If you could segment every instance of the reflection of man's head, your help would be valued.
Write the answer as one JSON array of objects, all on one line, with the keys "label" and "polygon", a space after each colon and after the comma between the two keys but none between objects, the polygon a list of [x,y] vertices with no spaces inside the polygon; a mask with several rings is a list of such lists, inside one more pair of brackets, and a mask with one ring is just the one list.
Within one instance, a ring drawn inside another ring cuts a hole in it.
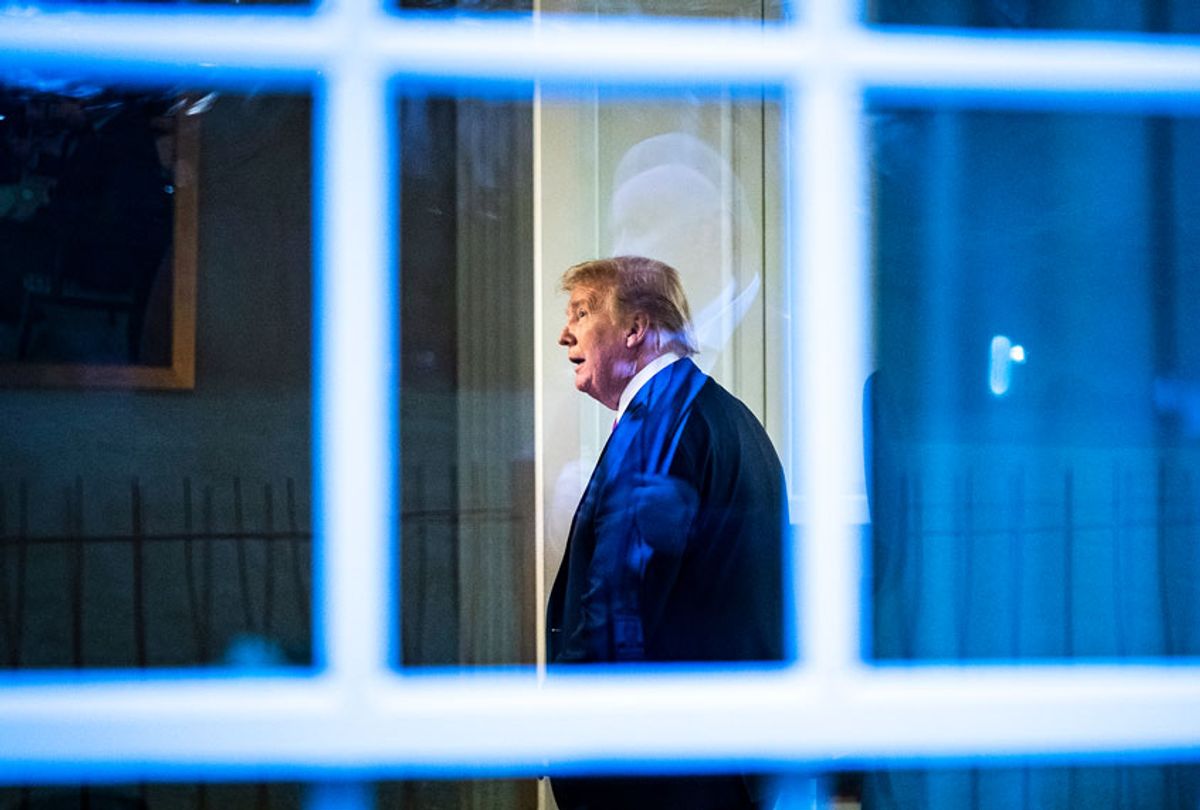
[{"label": "reflection of man's head", "polygon": [[728,160],[708,144],[690,133],[672,132],[645,139],[628,150],[619,162],[614,175],[610,220],[613,253],[652,255],[686,271],[693,302],[697,303],[696,325],[697,341],[710,365],[724,348],[757,294],[761,258],[758,228],[741,183]]},{"label": "reflection of man's head", "polygon": [[[705,288],[707,277],[716,275],[728,253],[726,246],[729,224],[743,212],[733,207],[736,182],[726,161],[710,146],[694,136],[682,133],[669,133],[644,140],[627,151],[614,172],[610,224],[613,252],[622,255],[655,256],[687,272],[690,284],[699,281]],[[701,304],[708,298],[708,290],[692,287],[693,294]]]},{"label": "reflection of man's head", "polygon": [[575,384],[577,389],[588,394],[610,408],[616,409],[622,391],[639,369],[666,351],[689,357],[697,351],[688,304],[677,270],[662,262],[637,256],[623,256],[586,262],[570,267],[562,277],[561,287],[568,294],[567,321],[559,337],[559,344],[567,348],[568,359],[575,365]]}]

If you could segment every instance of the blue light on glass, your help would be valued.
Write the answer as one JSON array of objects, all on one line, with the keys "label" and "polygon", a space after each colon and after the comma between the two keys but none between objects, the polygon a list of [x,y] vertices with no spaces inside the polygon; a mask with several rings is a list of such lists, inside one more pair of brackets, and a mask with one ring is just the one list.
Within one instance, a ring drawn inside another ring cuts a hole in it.
[{"label": "blue light on glass", "polygon": [[1020,345],[1014,345],[1008,336],[997,335],[992,338],[991,344],[989,370],[989,387],[993,394],[998,397],[1005,395],[1009,390],[1012,380],[1012,366],[1025,363],[1026,357],[1024,347]]}]

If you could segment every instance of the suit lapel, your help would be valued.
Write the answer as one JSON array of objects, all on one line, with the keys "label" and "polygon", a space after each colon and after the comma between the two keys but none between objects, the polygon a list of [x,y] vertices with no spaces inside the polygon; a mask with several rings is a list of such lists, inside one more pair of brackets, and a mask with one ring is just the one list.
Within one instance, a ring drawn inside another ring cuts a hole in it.
[{"label": "suit lapel", "polygon": [[574,533],[574,522],[594,511],[594,501],[607,481],[626,472],[644,472],[654,474],[667,474],[692,402],[708,377],[700,371],[690,359],[683,358],[657,374],[641,388],[606,441],[576,511],[568,541]]}]

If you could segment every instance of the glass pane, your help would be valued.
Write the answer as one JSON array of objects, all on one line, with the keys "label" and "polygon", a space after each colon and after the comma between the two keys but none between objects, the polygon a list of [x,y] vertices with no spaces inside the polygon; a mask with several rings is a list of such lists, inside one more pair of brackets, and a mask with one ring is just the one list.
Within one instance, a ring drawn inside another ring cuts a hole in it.
[{"label": "glass pane", "polygon": [[[778,792],[774,777],[758,774],[704,774],[667,777],[644,775],[612,777],[587,777],[517,780],[404,781],[379,784],[376,794],[377,806],[381,808],[440,808],[485,807],[489,810],[532,810],[540,806],[550,810],[577,810],[581,807],[610,807],[631,810],[672,810],[677,807],[692,810],[710,810],[714,808],[770,807],[769,799]],[[604,803],[583,805],[578,802],[599,800]]]},{"label": "glass pane", "polygon": [[[724,512],[734,519],[723,531],[697,517],[697,545],[694,571],[664,567],[663,577],[679,576],[675,586],[691,600],[691,615],[663,619],[689,624],[645,645],[680,650],[646,654],[688,660],[770,659],[782,657],[782,569],[776,471],[784,431],[782,358],[768,347],[778,346],[786,307],[781,266],[783,172],[780,149],[780,108],[776,98],[761,91],[732,90],[648,101],[611,94],[548,96],[543,109],[543,278],[543,399],[545,410],[545,579],[551,614],[549,661],[590,660],[597,654],[574,647],[570,625],[572,598],[584,575],[566,545],[588,550],[589,534],[579,529],[580,514],[620,524],[632,510],[644,537],[653,538],[636,514],[639,495],[610,485],[623,475],[619,465],[647,451],[640,437],[630,446],[612,410],[599,402],[599,378],[567,312],[580,290],[563,291],[563,270],[583,260],[606,255],[645,255],[677,268],[692,311],[698,367],[745,404],[754,418],[735,439],[715,427],[711,447],[732,443],[709,456],[691,455],[682,432],[670,474],[703,494],[702,513]],[[757,481],[755,497],[739,502],[737,495],[696,479],[709,474],[724,483]],[[600,458],[610,486],[588,490]],[[743,413],[731,400],[703,406],[724,414]],[[747,551],[739,561],[721,555],[734,545]],[[729,621],[750,629],[735,640]],[[644,466],[651,472],[655,464],[652,442]],[[682,458],[692,458],[696,469],[679,469]],[[730,578],[718,585],[718,569]],[[711,539],[709,553],[698,550]],[[756,425],[765,424],[769,439]]]},{"label": "glass pane", "polygon": [[404,9],[467,12],[516,12],[529,14],[605,16],[712,18],[748,21],[775,21],[783,19],[788,13],[788,4],[784,0],[449,0],[399,0],[398,7]]},{"label": "glass pane", "polygon": [[0,653],[4,667],[105,668],[209,665],[260,666],[310,663],[310,175],[309,100],[299,97],[237,96],[23,77],[0,88],[0,286],[0,523]]},{"label": "glass pane", "polygon": [[595,807],[627,808],[631,810],[658,810],[662,808],[690,808],[694,810],[723,810],[727,808],[766,808],[775,806],[776,784],[772,777],[759,774],[725,773],[713,774],[649,775],[642,772],[635,776],[575,777],[553,777],[545,781],[546,803],[548,810],[584,810]]},{"label": "glass pane", "polygon": [[1087,0],[1061,0],[1057,2],[1036,2],[1030,0],[867,0],[866,17],[869,22],[924,26],[955,26],[991,29],[1044,29],[1166,33],[1195,33],[1200,31],[1200,9],[1193,3],[1176,0],[1140,0],[1124,3],[1098,3]]},{"label": "glass pane", "polygon": [[[562,563],[571,531],[597,522],[576,512],[610,433],[620,398],[604,404],[580,392],[563,331],[569,297],[560,287],[564,271],[596,257],[637,254],[677,267],[695,326],[697,381],[710,374],[749,410],[722,399],[721,411],[748,431],[735,442],[744,456],[755,441],[762,459],[747,460],[743,478],[770,477],[760,490],[775,495],[768,519],[757,500],[728,508],[730,537],[756,519],[772,523],[754,537],[763,554],[721,557],[737,544],[716,542],[716,529],[695,530],[716,546],[680,551],[693,580],[646,586],[650,593],[683,595],[723,577],[728,592],[691,607],[695,627],[709,627],[712,647],[674,632],[675,644],[646,655],[651,660],[775,659],[782,656],[782,555],[786,503],[776,448],[783,431],[781,356],[765,347],[781,340],[784,286],[780,268],[782,178],[778,102],[763,90],[661,91],[652,98],[593,88],[585,92],[543,90],[541,98],[420,96],[410,91],[400,99],[401,392],[400,396],[402,660],[404,664],[530,664],[547,653],[538,622],[556,585],[575,594]],[[714,627],[756,609],[772,616],[749,632]],[[626,509],[632,492],[605,495],[608,509]],[[578,565],[588,568],[594,540],[580,539]],[[724,493],[699,504],[710,519]],[[651,578],[669,556],[661,550],[647,569]],[[585,660],[606,664],[622,659],[611,651]],[[657,493],[679,507],[687,492]]]},{"label": "glass pane", "polygon": [[92,808],[96,810],[135,810],[139,808],[162,808],[166,810],[205,810],[210,807],[225,810],[300,810],[304,805],[305,786],[291,783],[262,783],[258,784],[212,783],[187,784],[151,783],[127,784],[33,786],[0,788],[0,806],[34,810],[75,810],[79,808]]},{"label": "glass pane", "polygon": [[640,16],[706,17],[750,21],[782,20],[788,13],[788,6],[785,0],[616,0],[541,0],[540,11],[550,14],[581,14],[597,16],[631,15]]},{"label": "glass pane", "polygon": [[476,807],[491,810],[532,810],[539,807],[539,792],[544,781],[528,779],[520,780],[411,780],[381,783],[376,786],[375,806],[383,810],[391,808],[414,808],[418,810],[433,810]]},{"label": "glass pane", "polygon": [[877,372],[868,386],[867,427],[872,441],[872,654],[885,659],[1043,659],[1197,655],[1200,650],[1195,504],[1200,366],[1191,303],[1200,303],[1200,287],[1188,269],[1196,249],[1200,128],[1194,119],[1133,115],[876,108],[873,115]]},{"label": "glass pane", "polygon": [[1101,810],[1134,807],[1151,807],[1163,810],[1183,810],[1194,807],[1200,796],[1200,769],[1193,765],[1139,765],[1116,766],[999,767],[993,768],[877,771],[846,779],[847,785],[856,785],[862,807],[884,810],[905,810],[929,807],[962,807],[974,810],[998,810],[1019,807],[1065,808],[1086,807]]},{"label": "glass pane", "polygon": [[400,389],[402,662],[408,665],[534,663],[536,652],[533,497],[532,99],[488,100],[411,95],[398,99],[400,145],[401,385]]}]

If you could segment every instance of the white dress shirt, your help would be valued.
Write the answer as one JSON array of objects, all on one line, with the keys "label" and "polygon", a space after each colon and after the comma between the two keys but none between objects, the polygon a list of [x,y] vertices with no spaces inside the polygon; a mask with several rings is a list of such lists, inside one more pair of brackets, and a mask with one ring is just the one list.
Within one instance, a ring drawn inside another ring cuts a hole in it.
[{"label": "white dress shirt", "polygon": [[656,374],[681,358],[673,352],[666,352],[653,360],[635,374],[629,382],[620,397],[616,417],[613,424],[614,428],[639,390]]}]

